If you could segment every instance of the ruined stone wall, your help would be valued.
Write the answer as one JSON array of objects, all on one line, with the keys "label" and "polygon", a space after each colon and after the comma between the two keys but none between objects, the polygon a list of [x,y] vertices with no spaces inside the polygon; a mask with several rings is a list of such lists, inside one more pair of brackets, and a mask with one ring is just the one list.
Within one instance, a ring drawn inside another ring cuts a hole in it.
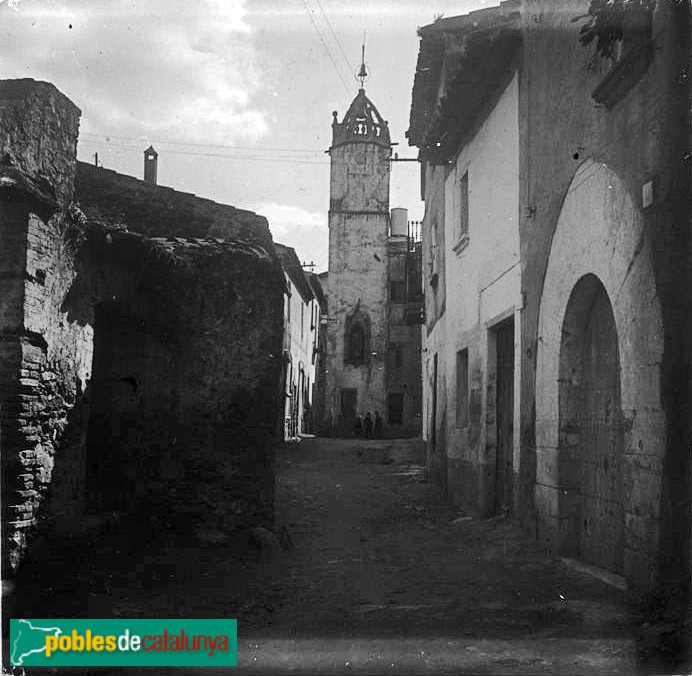
[{"label": "ruined stone wall", "polygon": [[[72,205],[78,110],[50,84],[28,81],[0,82],[0,162],[2,207],[0,214],[2,292],[0,300],[0,444],[2,448],[4,575],[17,568],[33,532],[57,536],[63,529],[79,531],[85,510],[140,511],[143,516],[164,515],[173,526],[198,532],[271,522],[273,515],[273,436],[276,425],[281,354],[283,281],[264,218],[168,189],[146,187],[135,179],[100,170],[88,174],[83,200],[92,220]],[[179,236],[163,243],[128,231],[130,218],[134,229]],[[180,239],[181,234],[217,235],[217,239]]]},{"label": "ruined stone wall", "polygon": [[[215,505],[212,515],[205,509],[207,524],[212,520],[225,532],[245,524],[273,525],[275,427],[280,405],[280,381],[282,364],[283,298],[282,272],[277,260],[266,250],[228,241],[211,257],[202,245],[186,254],[195,264],[195,283],[187,295],[181,318],[185,325],[196,328],[185,333],[178,361],[179,425],[188,435],[189,447],[186,451],[186,486],[194,486],[198,504],[210,501]],[[210,443],[203,446],[201,442],[210,435]],[[199,455],[190,451],[200,448]]]},{"label": "ruined stone wall", "polygon": [[85,387],[91,376],[93,341],[93,326],[72,316],[63,302],[77,274],[74,258],[75,251],[69,236],[69,225],[67,219],[55,218],[47,223],[33,215],[29,219],[24,299],[24,326],[25,336],[20,384],[25,402],[31,402],[31,406],[25,410],[25,418],[32,422],[31,433],[25,437],[25,442],[34,446],[39,469],[36,486],[43,493],[51,484],[50,497],[56,508],[49,510],[58,527],[63,527],[83,510],[84,447],[88,408],[84,396]]},{"label": "ruined stone wall", "polygon": [[126,224],[128,230],[152,237],[176,236],[182,238],[219,238],[232,237],[260,243],[266,248],[271,246],[271,237],[266,219],[253,212],[218,203],[164,186],[150,184],[136,178],[81,162],[77,162],[75,192],[81,208],[91,218],[107,224]]},{"label": "ruined stone wall", "polygon": [[2,128],[0,139],[0,155],[3,159],[2,164],[13,166],[29,177],[35,178],[56,201],[63,207],[69,204],[73,196],[76,167],[75,161],[80,110],[50,83],[36,81],[29,79],[0,81],[0,124]]},{"label": "ruined stone wall", "polygon": [[90,509],[126,512],[136,509],[161,525],[203,536],[210,531],[227,533],[246,524],[271,524],[273,517],[273,443],[278,412],[281,359],[283,289],[278,261],[263,248],[235,240],[152,239],[98,225],[87,224],[85,238],[78,255],[80,273],[69,296],[69,312],[81,317],[93,312],[94,354],[87,447],[86,493]]},{"label": "ruined stone wall", "polygon": [[50,84],[22,80],[0,83],[0,152],[4,177],[2,231],[3,311],[1,321],[3,376],[0,435],[3,451],[3,515],[5,548],[3,571],[15,568],[26,545],[29,530],[35,526],[52,481],[57,463],[65,467],[61,506],[54,516],[70,518],[80,509],[80,496],[75,484],[80,474],[80,464],[73,451],[83,440],[75,430],[81,423],[82,410],[78,403],[91,364],[91,329],[69,319],[60,303],[75,273],[65,235],[68,228],[67,210],[72,197],[79,110]]},{"label": "ruined stone wall", "polygon": [[[683,156],[689,142],[687,114],[688,88],[680,86],[679,74],[687,67],[688,19],[681,3],[657,2],[647,66],[638,82],[624,71],[617,80],[625,89],[613,104],[596,106],[591,94],[608,75],[608,64],[596,59],[594,68],[585,67],[593,51],[578,45],[578,25],[570,20],[585,11],[589,3],[526,0],[523,13],[524,55],[520,82],[521,188],[522,330],[520,515],[548,546],[559,550],[559,514],[555,497],[557,395],[551,388],[556,375],[550,355],[559,336],[551,327],[563,317],[569,289],[557,294],[555,281],[592,271],[605,284],[614,309],[620,346],[622,403],[625,429],[625,574],[632,585],[652,587],[659,569],[688,569],[689,532],[687,508],[678,513],[673,505],[689,504],[688,476],[689,410],[686,394],[689,371],[687,278],[689,170]],[[653,180],[653,204],[644,207],[642,188]],[[564,264],[549,272],[559,258]]]}]

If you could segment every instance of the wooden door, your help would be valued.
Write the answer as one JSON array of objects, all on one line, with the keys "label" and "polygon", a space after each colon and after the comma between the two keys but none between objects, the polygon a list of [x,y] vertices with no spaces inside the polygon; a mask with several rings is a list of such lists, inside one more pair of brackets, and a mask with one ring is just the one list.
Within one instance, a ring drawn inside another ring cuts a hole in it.
[{"label": "wooden door", "polygon": [[595,299],[586,328],[582,357],[583,373],[582,462],[580,538],[581,555],[585,560],[618,573],[623,570],[624,538],[624,521],[622,467],[622,453],[624,442],[621,415],[618,344],[613,314],[607,295],[601,292]]},{"label": "wooden door", "polygon": [[512,498],[513,427],[514,419],[514,323],[511,319],[499,325],[494,331],[495,335],[496,381],[496,456],[495,479],[495,514],[503,514],[510,510]]}]

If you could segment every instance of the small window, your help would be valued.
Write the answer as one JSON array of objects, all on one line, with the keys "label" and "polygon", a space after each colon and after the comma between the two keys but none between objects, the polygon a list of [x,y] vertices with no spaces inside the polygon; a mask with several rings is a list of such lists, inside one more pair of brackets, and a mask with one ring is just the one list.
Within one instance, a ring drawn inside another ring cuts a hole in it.
[{"label": "small window", "polygon": [[457,356],[456,363],[457,371],[456,375],[457,379],[456,384],[457,394],[456,421],[457,427],[462,428],[467,427],[469,422],[469,398],[468,375],[468,350],[464,349],[457,352]]},{"label": "small window", "polygon": [[388,422],[391,424],[395,424],[399,425],[403,423],[403,393],[390,393],[388,396]]},{"label": "small window", "polygon": [[462,177],[459,182],[458,190],[459,204],[459,240],[468,237],[469,223],[469,191],[468,170]]}]

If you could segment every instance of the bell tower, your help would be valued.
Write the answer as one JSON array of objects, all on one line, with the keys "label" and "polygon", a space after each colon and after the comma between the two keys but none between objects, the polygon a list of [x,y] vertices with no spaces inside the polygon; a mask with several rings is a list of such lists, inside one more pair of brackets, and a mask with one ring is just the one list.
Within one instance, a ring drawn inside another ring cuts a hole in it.
[{"label": "bell tower", "polygon": [[337,434],[351,434],[356,416],[385,411],[385,360],[387,337],[387,323],[389,204],[391,144],[388,125],[365,94],[363,83],[366,73],[364,63],[358,74],[362,85],[340,123],[337,112],[333,112],[330,181],[328,305],[329,311],[326,369],[326,405]]}]

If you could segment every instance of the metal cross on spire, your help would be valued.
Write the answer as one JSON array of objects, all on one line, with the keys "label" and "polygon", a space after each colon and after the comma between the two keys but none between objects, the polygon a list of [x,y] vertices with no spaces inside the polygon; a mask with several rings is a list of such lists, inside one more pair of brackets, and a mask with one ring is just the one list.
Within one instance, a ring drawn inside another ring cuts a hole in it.
[{"label": "metal cross on spire", "polygon": [[363,33],[362,54],[361,64],[358,72],[357,77],[360,81],[360,88],[363,89],[364,82],[367,78],[369,73],[366,67],[364,58],[365,50],[365,29]]}]

